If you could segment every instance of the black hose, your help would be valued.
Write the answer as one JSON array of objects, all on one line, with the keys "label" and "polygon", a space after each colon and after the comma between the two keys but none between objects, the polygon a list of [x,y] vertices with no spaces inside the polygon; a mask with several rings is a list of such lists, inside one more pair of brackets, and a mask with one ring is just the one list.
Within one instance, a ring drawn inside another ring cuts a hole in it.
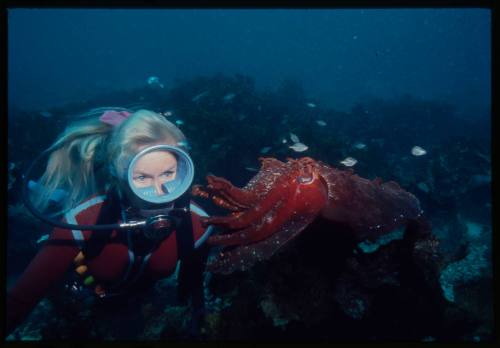
[{"label": "black hose", "polygon": [[55,220],[48,217],[43,214],[35,208],[30,200],[28,190],[28,179],[31,172],[35,164],[39,161],[41,157],[50,150],[46,150],[34,160],[28,168],[25,175],[22,175],[22,197],[25,205],[32,214],[37,218],[48,224],[65,229],[76,230],[105,230],[127,228],[131,227],[121,227],[120,224],[89,225],[80,225],[70,224]]}]

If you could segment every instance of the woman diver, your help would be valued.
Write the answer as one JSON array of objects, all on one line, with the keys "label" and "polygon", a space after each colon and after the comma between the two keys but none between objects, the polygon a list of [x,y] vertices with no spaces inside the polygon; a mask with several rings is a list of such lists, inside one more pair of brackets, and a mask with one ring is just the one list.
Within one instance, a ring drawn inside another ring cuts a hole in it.
[{"label": "woman diver", "polygon": [[[56,285],[66,282],[65,287],[75,290],[89,289],[101,300],[125,299],[148,288],[158,280],[178,272],[178,294],[181,302],[190,299],[192,314],[192,329],[196,332],[204,310],[202,275],[209,250],[205,243],[213,227],[203,228],[200,223],[200,216],[208,216],[202,209],[189,200],[189,191],[194,175],[193,163],[187,151],[184,133],[163,116],[148,110],[133,111],[120,108],[112,110],[101,108],[92,110],[67,128],[50,148],[42,154],[51,153],[45,171],[37,184],[26,185],[27,177],[38,159],[33,162],[25,177],[24,192],[25,203],[35,216],[55,226],[42,248],[7,294],[7,336],[20,324],[43,297],[47,296]],[[53,193],[62,191],[67,193],[58,206],[58,212],[54,215]],[[68,284],[68,275],[74,276]]]}]

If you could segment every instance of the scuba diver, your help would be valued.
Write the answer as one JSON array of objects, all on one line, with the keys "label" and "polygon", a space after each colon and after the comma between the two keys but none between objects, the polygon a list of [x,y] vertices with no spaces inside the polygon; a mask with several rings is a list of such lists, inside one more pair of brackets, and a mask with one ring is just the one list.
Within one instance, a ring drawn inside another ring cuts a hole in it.
[{"label": "scuba diver", "polygon": [[[190,199],[190,189],[194,176],[194,165],[187,151],[185,137],[181,130],[163,116],[148,110],[133,111],[122,108],[99,108],[92,110],[66,128],[53,145],[39,156],[31,165],[24,177],[23,192],[26,207],[40,220],[55,226],[42,247],[14,285],[7,291],[6,312],[6,336],[10,334],[29,314],[41,299],[45,297],[58,285],[76,292],[85,290],[94,294],[97,301],[122,301],[151,287],[157,281],[168,277],[176,272],[178,281],[177,290],[179,302],[191,304],[191,327],[195,336],[204,313],[203,274],[209,247],[205,243],[213,227],[203,228],[199,220],[207,214]],[[28,181],[30,173],[43,155],[49,155],[47,165],[38,182]],[[58,203],[54,198],[54,192],[59,194]]]}]

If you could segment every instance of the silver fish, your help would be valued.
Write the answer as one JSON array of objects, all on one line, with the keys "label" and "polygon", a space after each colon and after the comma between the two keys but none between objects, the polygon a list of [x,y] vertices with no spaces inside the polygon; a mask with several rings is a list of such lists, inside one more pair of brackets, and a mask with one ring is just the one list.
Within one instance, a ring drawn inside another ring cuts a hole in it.
[{"label": "silver fish", "polygon": [[307,106],[311,108],[315,108],[316,106],[316,104],[312,103],[307,103]]},{"label": "silver fish", "polygon": [[421,156],[426,154],[427,153],[426,150],[425,150],[419,146],[414,146],[411,150],[412,155],[417,156]]},{"label": "silver fish", "polygon": [[358,149],[362,150],[360,149],[364,149],[366,148],[366,144],[362,143],[358,143],[360,142],[356,143],[352,146],[355,148]]},{"label": "silver fish", "polygon": [[292,145],[288,147],[297,152],[302,152],[307,150],[308,148],[309,147],[304,144],[299,142],[297,142]]},{"label": "silver fish", "polygon": [[263,147],[260,151],[261,154],[265,154],[268,153],[271,148],[272,147]]},{"label": "silver fish", "polygon": [[319,126],[323,126],[322,127],[327,125],[327,123],[325,121],[321,120],[317,120],[316,122]]},{"label": "silver fish", "polygon": [[358,161],[354,158],[350,157],[348,157],[343,160],[339,162],[345,166],[350,167],[355,165]]},{"label": "silver fish", "polygon": [[297,135],[296,135],[292,133],[290,133],[290,138],[292,141],[292,142],[296,143],[300,142],[300,141]]},{"label": "silver fish", "polygon": [[199,100],[207,95],[209,91],[205,91],[193,97],[192,100],[194,102],[198,102]]},{"label": "silver fish", "polygon": [[230,93],[226,95],[223,98],[224,101],[227,102],[231,101],[235,96],[235,94],[234,93]]}]

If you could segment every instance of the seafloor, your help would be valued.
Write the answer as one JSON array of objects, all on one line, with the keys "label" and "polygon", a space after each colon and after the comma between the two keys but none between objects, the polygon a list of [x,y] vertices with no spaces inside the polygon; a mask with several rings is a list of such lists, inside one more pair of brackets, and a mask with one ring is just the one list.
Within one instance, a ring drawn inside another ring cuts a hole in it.
[{"label": "seafloor", "polygon": [[[394,340],[415,341],[487,341],[493,338],[493,308],[491,250],[491,138],[489,114],[462,115],[445,102],[403,96],[390,100],[364,99],[348,112],[336,111],[307,96],[298,82],[286,81],[276,90],[259,92],[250,77],[218,75],[177,82],[170,90],[154,85],[139,89],[113,92],[97,99],[66,104],[45,110],[24,110],[11,106],[9,110],[9,203],[7,251],[8,287],[13,283],[39,248],[37,240],[51,229],[34,219],[23,206],[20,193],[21,176],[36,154],[49,146],[72,118],[89,109],[108,105],[142,107],[166,114],[187,135],[196,167],[195,183],[204,184],[204,176],[209,173],[224,177],[242,187],[255,173],[260,155],[279,158],[308,156],[341,168],[340,161],[349,156],[356,158],[355,172],[363,177],[397,181],[403,188],[417,196],[433,228],[433,235],[422,239],[414,238],[398,230],[374,243],[355,243],[346,230],[318,218],[279,253],[246,272],[236,272],[227,276],[206,274],[206,313],[199,340],[353,341]],[[71,298],[54,300],[53,294],[42,300],[26,321],[9,336],[9,340],[91,339],[118,340],[194,339],[188,333],[188,308],[176,302],[175,293],[176,278],[172,277],[160,282],[146,295],[114,309],[98,306],[92,298]],[[296,134],[309,149],[301,154],[290,149],[289,133]],[[417,144],[428,152],[422,156],[413,156],[410,150]],[[221,213],[207,201],[198,202],[211,213]]]}]

